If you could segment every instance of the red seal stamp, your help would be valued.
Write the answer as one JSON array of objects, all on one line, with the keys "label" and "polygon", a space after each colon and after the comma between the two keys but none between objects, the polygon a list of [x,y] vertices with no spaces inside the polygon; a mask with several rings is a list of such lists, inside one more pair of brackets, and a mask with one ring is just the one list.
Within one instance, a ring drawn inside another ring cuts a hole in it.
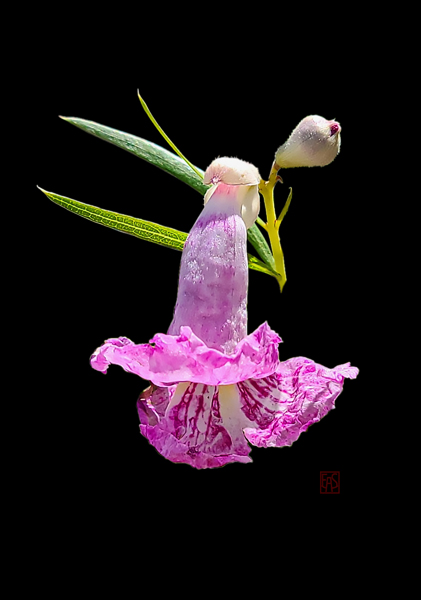
[{"label": "red seal stamp", "polygon": [[340,471],[320,471],[320,494],[340,494]]}]

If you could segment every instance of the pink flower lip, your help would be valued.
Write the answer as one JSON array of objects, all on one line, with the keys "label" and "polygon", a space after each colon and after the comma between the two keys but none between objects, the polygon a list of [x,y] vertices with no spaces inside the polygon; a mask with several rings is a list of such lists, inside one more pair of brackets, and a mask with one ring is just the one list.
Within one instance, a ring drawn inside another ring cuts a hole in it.
[{"label": "pink flower lip", "polygon": [[268,376],[274,372],[279,361],[278,346],[282,340],[265,322],[256,331],[242,339],[237,345],[233,353],[228,354],[207,346],[188,326],[182,326],[179,335],[157,334],[151,339],[149,344],[136,345],[127,338],[109,339],[91,355],[91,367],[105,374],[110,364],[118,364],[125,370],[135,374],[157,386],[168,386],[185,381],[207,385],[230,385],[251,378],[258,378]]},{"label": "pink flower lip", "polygon": [[109,364],[118,364],[125,370],[153,382],[151,386],[141,394],[137,404],[141,432],[161,455],[174,463],[185,463],[197,469],[212,468],[235,462],[247,463],[252,461],[250,444],[260,447],[277,447],[290,446],[311,425],[317,422],[335,408],[335,401],[341,392],[345,378],[355,379],[359,370],[348,363],[329,369],[301,356],[280,363],[277,348],[282,339],[264,322],[257,330],[239,342],[234,352],[229,355],[209,347],[186,326],[181,328],[179,336],[156,334],[149,344],[136,345],[127,338],[109,339],[91,357],[91,366],[105,374]]}]

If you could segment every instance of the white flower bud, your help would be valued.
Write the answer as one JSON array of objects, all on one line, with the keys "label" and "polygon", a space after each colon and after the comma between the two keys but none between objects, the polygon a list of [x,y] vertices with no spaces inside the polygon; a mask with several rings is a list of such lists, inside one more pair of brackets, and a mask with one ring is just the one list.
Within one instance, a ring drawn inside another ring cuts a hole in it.
[{"label": "white flower bud", "polygon": [[231,185],[259,185],[261,178],[257,168],[250,163],[236,158],[228,157],[222,157],[214,160],[205,171],[204,178],[204,184],[216,184],[220,182]]},{"label": "white flower bud", "polygon": [[260,200],[258,188],[261,178],[257,168],[252,164],[236,158],[226,157],[221,157],[213,161],[204,174],[204,184],[212,184],[205,194],[204,199],[205,206],[219,186],[225,187],[232,186],[232,192],[235,188],[235,193],[231,199],[234,198],[240,208],[242,217],[247,228],[251,227],[254,223],[258,215],[260,208]]},{"label": "white flower bud", "polygon": [[332,162],[339,152],[340,146],[340,134],[341,128],[338,122],[331,120],[329,121],[318,115],[311,115],[303,119],[293,131],[288,139],[277,151],[275,157],[275,162],[278,168],[287,168],[307,166],[325,166]]}]

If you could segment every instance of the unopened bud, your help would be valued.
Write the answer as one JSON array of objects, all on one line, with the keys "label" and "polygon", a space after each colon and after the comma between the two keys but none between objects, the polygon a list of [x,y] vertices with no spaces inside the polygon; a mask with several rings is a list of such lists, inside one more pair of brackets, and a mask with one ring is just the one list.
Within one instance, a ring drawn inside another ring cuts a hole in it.
[{"label": "unopened bud", "polygon": [[[228,157],[220,157],[212,162],[206,170],[204,176],[204,184],[212,184],[205,194],[204,199],[205,206],[217,190],[220,192],[217,194],[219,205],[229,197],[229,202],[237,202],[239,210],[247,228],[251,227],[256,220],[260,209],[260,199],[258,189],[261,178],[257,168],[250,163],[236,158]],[[229,187],[232,191],[227,195]]]},{"label": "unopened bud", "polygon": [[258,185],[261,179],[257,168],[250,163],[236,158],[228,157],[222,157],[214,160],[205,171],[204,178],[204,184],[216,184],[220,182],[231,185]]},{"label": "unopened bud", "polygon": [[325,166],[332,162],[339,152],[340,146],[340,134],[341,128],[338,122],[331,120],[327,120],[320,116],[316,115],[312,115],[304,118],[293,131],[288,139],[277,151],[275,157],[275,163],[278,168],[287,168],[307,166]]}]

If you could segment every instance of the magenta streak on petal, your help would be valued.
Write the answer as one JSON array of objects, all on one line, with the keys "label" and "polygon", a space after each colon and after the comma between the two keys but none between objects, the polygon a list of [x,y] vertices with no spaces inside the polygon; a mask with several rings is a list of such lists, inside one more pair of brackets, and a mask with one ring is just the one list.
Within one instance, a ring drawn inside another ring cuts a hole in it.
[{"label": "magenta streak on petal", "polygon": [[268,378],[252,379],[237,384],[240,392],[241,402],[241,409],[249,421],[259,428],[267,428],[274,418],[277,411],[279,411],[280,406],[279,402],[273,394],[273,387],[269,382]]},{"label": "magenta streak on petal", "polygon": [[[174,393],[175,385],[169,393],[170,388],[157,388],[149,392],[148,397],[139,398],[138,405],[141,432],[162,455],[173,462],[187,463],[196,468],[208,468],[221,466],[230,462],[251,462],[249,455],[250,449],[243,436],[243,444],[238,446],[224,425],[221,416],[218,388],[197,384],[183,384],[188,388],[180,391],[180,398],[175,398]],[[166,394],[168,411],[158,420],[144,406],[145,402],[149,399],[149,406],[160,405]],[[175,404],[172,407],[169,403],[175,400]]]},{"label": "magenta streak on petal", "polygon": [[242,186],[232,186],[220,183],[213,193],[193,227],[187,239],[182,253],[177,300],[173,320],[167,333],[171,335],[178,335],[182,326],[188,326],[207,346],[231,354],[236,346],[247,334],[247,291],[248,285],[247,236],[246,227],[241,215],[241,203],[240,194]]},{"label": "magenta streak on petal", "polygon": [[179,440],[183,438],[194,453],[201,452],[216,454],[226,454],[231,451],[232,443],[230,436],[221,423],[222,419],[219,411],[218,388],[199,384],[190,384],[188,388],[184,393],[179,403],[171,408],[167,418],[173,422],[171,429]]},{"label": "magenta streak on petal", "polygon": [[263,429],[245,428],[244,432],[247,438],[253,445],[266,447],[273,446],[289,446],[312,424],[319,421],[333,408],[336,399],[342,391],[344,377],[354,378],[358,373],[358,369],[345,365],[340,365],[334,369],[328,369],[306,358],[298,357],[278,364],[277,372],[261,381],[260,385],[267,385],[272,388],[271,395],[280,397],[282,403],[269,426]]}]

